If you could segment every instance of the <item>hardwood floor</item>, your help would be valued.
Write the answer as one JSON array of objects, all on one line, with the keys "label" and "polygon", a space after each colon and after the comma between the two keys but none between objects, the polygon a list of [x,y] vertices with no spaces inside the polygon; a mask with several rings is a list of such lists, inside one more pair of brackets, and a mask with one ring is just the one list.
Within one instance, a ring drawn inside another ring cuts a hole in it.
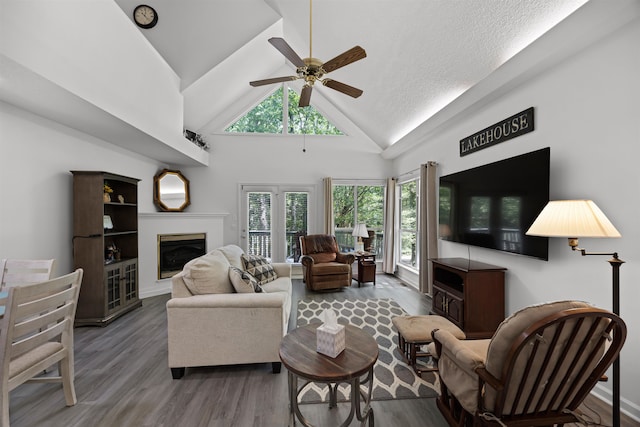
[{"label": "hardwood floor", "polygon": [[[284,369],[280,374],[272,374],[270,364],[213,367],[188,369],[184,378],[174,381],[167,366],[166,329],[166,304],[169,294],[143,300],[143,306],[117,320],[106,328],[84,327],[75,329],[75,381],[78,403],[72,407],[65,407],[63,392],[59,384],[25,384],[10,393],[11,426],[16,427],[115,427],[137,427],[262,426],[267,427],[288,425],[287,375]],[[373,402],[376,426],[417,426],[445,427],[446,423],[436,408],[435,399],[407,399]],[[342,292],[350,295],[367,298],[394,298],[409,314],[427,314],[430,308],[430,301],[391,276],[378,274],[376,287],[369,283],[358,288],[356,283]],[[344,403],[332,411],[324,404],[301,405],[303,413],[318,426],[333,426],[346,417],[348,409]],[[297,301],[308,294],[301,282],[295,280],[290,327],[295,327]],[[623,419],[623,426],[640,426]],[[599,412],[608,413],[607,407]]]}]

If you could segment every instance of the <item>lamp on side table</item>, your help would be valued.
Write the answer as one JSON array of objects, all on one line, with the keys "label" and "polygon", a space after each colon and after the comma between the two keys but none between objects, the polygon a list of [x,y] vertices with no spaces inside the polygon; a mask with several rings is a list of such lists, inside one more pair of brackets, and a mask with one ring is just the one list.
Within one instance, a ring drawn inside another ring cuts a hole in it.
[{"label": "lamp on side table", "polygon": [[356,243],[354,243],[354,251],[359,252],[364,252],[364,244],[362,238],[367,238],[369,237],[367,229],[365,223],[358,223],[355,227],[351,235],[358,238]]}]

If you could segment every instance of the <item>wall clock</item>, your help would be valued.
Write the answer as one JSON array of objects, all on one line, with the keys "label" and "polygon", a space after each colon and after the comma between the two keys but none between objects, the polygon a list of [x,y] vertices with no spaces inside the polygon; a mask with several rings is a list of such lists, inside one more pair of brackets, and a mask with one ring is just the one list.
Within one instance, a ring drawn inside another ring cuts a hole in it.
[{"label": "wall clock", "polygon": [[158,20],[158,15],[154,8],[150,6],[146,5],[139,5],[134,9],[133,16],[135,23],[140,27],[146,29],[153,28],[157,24]]}]

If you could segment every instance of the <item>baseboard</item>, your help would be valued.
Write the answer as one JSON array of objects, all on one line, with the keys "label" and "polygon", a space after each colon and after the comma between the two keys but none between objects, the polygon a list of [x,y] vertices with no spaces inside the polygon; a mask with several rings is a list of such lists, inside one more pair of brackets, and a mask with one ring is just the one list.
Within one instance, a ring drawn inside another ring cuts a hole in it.
[{"label": "baseboard", "polygon": [[167,280],[160,280],[156,282],[156,286],[150,290],[140,290],[140,298],[143,299],[160,295],[167,294],[171,293],[171,279]]},{"label": "baseboard", "polygon": [[[640,422],[640,407],[634,403],[623,397],[621,397],[620,402],[620,406],[621,412],[638,422]],[[594,388],[590,394],[611,406],[612,404],[612,393],[610,390],[599,384]]]}]

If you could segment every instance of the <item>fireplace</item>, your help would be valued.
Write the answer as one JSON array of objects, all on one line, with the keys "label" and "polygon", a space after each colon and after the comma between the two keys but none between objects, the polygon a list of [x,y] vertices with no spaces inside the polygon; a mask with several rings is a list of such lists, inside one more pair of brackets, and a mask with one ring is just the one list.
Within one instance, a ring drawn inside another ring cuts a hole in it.
[{"label": "fireplace", "polygon": [[191,260],[206,253],[206,233],[194,233],[190,234],[162,234],[158,235],[158,279],[170,278],[181,271],[186,263]]}]

